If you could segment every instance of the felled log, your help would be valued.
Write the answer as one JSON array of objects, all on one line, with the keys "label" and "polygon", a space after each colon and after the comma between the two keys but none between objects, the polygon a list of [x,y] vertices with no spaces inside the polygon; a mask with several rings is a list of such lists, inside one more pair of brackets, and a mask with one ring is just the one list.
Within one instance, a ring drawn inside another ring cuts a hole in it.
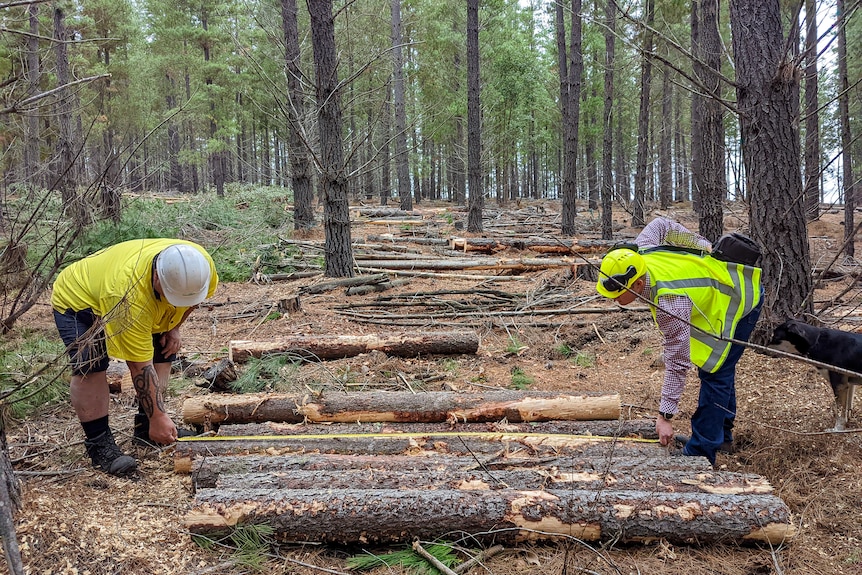
[{"label": "felled log", "polygon": [[403,210],[396,208],[351,208],[351,212],[358,216],[362,216],[374,218],[397,217],[407,217],[422,216],[416,212]]},{"label": "felled log", "polygon": [[504,488],[526,490],[550,489],[615,490],[635,490],[662,493],[770,494],[774,488],[761,476],[727,472],[682,472],[674,470],[656,469],[642,473],[617,475],[595,471],[565,471],[554,468],[492,471],[483,469],[465,471],[454,469],[439,469],[409,472],[399,469],[300,470],[222,474],[215,486],[219,489],[368,489],[415,489],[419,487],[432,490],[492,490]]},{"label": "felled log", "polygon": [[408,284],[412,280],[406,279],[402,280],[394,280],[376,284],[350,287],[345,290],[345,294],[349,296],[364,295],[370,293],[386,291],[392,288]]},{"label": "felled log", "polygon": [[418,245],[448,245],[449,241],[448,239],[436,237],[419,237],[411,235],[403,236],[397,236],[393,234],[372,235],[366,237],[366,242],[376,242],[405,243],[414,243]]},{"label": "felled log", "polygon": [[337,289],[363,285],[371,285],[385,282],[389,279],[387,275],[382,274],[363,275],[347,278],[336,279],[306,286],[300,288],[300,292],[304,294],[318,294]]},{"label": "felled log", "polygon": [[475,258],[431,258],[398,261],[382,260],[366,260],[361,263],[367,268],[379,268],[397,270],[485,270],[504,271],[512,273],[518,273],[564,267],[575,268],[582,263],[569,258],[506,258],[479,257]]},{"label": "felled log", "polygon": [[106,372],[106,376],[108,383],[110,393],[120,394],[121,393],[134,393],[134,388],[130,371],[125,362],[117,361],[110,361]]},{"label": "felled log", "polygon": [[184,438],[176,443],[174,450],[174,468],[177,473],[189,473],[195,459],[225,455],[254,454],[280,455],[310,453],[357,455],[427,455],[496,456],[508,454],[514,457],[523,456],[548,457],[561,455],[600,458],[612,458],[618,456],[666,457],[666,452],[656,443],[610,438],[540,434],[483,433],[466,435],[457,433],[405,434],[368,434],[337,436],[332,435],[310,436],[239,437],[200,437]]},{"label": "felled log", "polygon": [[665,539],[672,543],[749,542],[781,543],[793,537],[796,531],[788,508],[780,498],[768,494],[718,495],[698,493],[658,493],[647,491],[556,489],[547,491],[506,489],[492,490],[452,490],[272,489],[203,489],[196,494],[194,506],[185,517],[185,527],[193,533],[207,534],[222,532],[240,524],[269,524],[279,539],[292,542],[314,542],[340,544],[391,544],[415,539],[434,540],[454,531],[493,538],[496,543],[508,544],[566,536],[591,541],[618,539],[623,542]]},{"label": "felled log", "polygon": [[315,398],[305,395],[275,394],[211,395],[187,398],[183,405],[183,420],[192,424],[249,423],[270,421],[296,423],[305,421],[316,422],[463,422],[496,422],[504,419],[511,423],[559,420],[618,420],[620,413],[619,394],[538,392],[530,391],[503,390],[480,393],[445,392],[427,392],[417,393],[392,391],[325,394]]},{"label": "felled log", "polygon": [[712,473],[712,467],[705,457],[669,457],[657,449],[649,458],[639,454],[632,456],[606,450],[597,456],[577,456],[523,457],[495,454],[489,457],[466,457],[454,455],[351,455],[314,453],[275,455],[227,455],[212,457],[201,457],[194,460],[174,460],[182,465],[174,469],[179,473],[191,473],[193,485],[197,488],[215,487],[221,476],[248,473],[276,473],[302,471],[308,472],[346,470],[386,471],[397,470],[406,473],[449,469],[457,471],[486,470],[491,472],[534,469],[549,470],[557,469],[566,473],[597,473],[615,476],[652,473],[657,469],[687,473]]},{"label": "felled log", "polygon": [[230,384],[238,379],[235,366],[229,359],[223,359],[206,369],[201,375],[206,384],[200,387],[207,387],[211,390],[224,392],[232,390]]},{"label": "felled log", "polygon": [[462,432],[468,433],[485,432],[511,432],[628,437],[639,437],[649,439],[658,439],[653,418],[621,421],[555,421],[520,423],[492,422],[462,423],[458,422],[424,423],[391,423],[379,422],[359,424],[353,423],[302,423],[296,424],[272,422],[219,425],[218,436],[244,436],[342,434],[371,433],[405,433]]},{"label": "felled log", "polygon": [[259,357],[276,354],[291,354],[314,359],[340,359],[378,350],[391,355],[403,357],[413,357],[421,355],[448,354],[474,354],[478,349],[479,342],[477,333],[471,331],[426,333],[421,335],[385,335],[381,334],[355,335],[338,335],[292,336],[276,341],[261,342],[240,340],[230,342],[229,349],[230,359],[237,363],[245,362],[250,357]]},{"label": "felled log", "polygon": [[450,244],[451,249],[463,252],[476,252],[490,254],[506,249],[529,250],[541,253],[555,253],[559,254],[586,253],[607,249],[618,242],[610,240],[596,240],[586,239],[574,240],[568,239],[524,238],[465,238],[455,237],[450,239]]}]

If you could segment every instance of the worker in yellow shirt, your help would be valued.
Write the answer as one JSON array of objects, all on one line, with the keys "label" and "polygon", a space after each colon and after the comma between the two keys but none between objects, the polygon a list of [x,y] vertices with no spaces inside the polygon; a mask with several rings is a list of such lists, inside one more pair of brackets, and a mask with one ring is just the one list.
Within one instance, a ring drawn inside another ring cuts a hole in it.
[{"label": "worker in yellow shirt", "polygon": [[123,242],[97,252],[70,265],[61,272],[54,283],[51,301],[56,325],[71,360],[71,402],[86,434],[85,446],[94,466],[112,475],[128,475],[136,470],[137,464],[134,458],[122,452],[117,445],[108,422],[109,392],[106,373],[110,357],[125,360],[130,370],[139,406],[135,419],[134,442],[164,445],[175,442],[178,435],[177,427],[165,412],[163,401],[172,363],[181,347],[180,325],[199,304],[214,294],[218,283],[218,276],[211,256],[200,246],[191,242],[173,239],[141,239]]}]

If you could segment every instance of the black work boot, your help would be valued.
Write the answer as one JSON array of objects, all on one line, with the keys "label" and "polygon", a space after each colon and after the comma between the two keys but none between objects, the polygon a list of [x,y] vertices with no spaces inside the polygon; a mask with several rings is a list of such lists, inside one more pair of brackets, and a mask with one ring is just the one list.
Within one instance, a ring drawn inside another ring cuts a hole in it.
[{"label": "black work boot", "polygon": [[94,467],[112,475],[119,476],[124,476],[134,472],[137,468],[137,464],[134,458],[123,453],[117,445],[110,429],[94,438],[85,440],[84,442],[87,452],[91,459]]},{"label": "black work boot", "polygon": [[142,413],[136,413],[134,417],[133,439],[132,440],[133,444],[137,445],[152,446],[153,444],[149,438],[149,420],[146,414]]}]

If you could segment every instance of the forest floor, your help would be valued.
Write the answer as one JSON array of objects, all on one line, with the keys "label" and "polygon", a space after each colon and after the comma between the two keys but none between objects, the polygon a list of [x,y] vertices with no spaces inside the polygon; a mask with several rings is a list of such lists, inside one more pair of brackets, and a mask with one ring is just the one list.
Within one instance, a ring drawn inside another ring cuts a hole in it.
[{"label": "forest floor", "polygon": [[[688,575],[696,572],[732,575],[801,574],[862,574],[862,433],[824,433],[834,422],[833,400],[827,382],[808,364],[746,351],[738,367],[737,453],[718,456],[719,468],[765,476],[792,511],[800,535],[780,548],[744,547],[734,545],[684,546],[664,542],[610,547],[563,544],[526,544],[510,548],[471,572],[498,575],[591,573]],[[183,517],[194,499],[190,476],[175,474],[171,450],[156,451],[132,446],[130,440],[135,401],[131,392],[111,396],[111,424],[123,448],[139,458],[140,476],[135,480],[115,478],[91,469],[84,452],[81,429],[67,403],[14,423],[9,431],[10,454],[21,474],[23,503],[15,524],[25,563],[31,574],[235,574],[255,572],[228,547],[200,548],[183,528]],[[533,380],[529,389],[547,391],[595,391],[620,393],[627,416],[655,417],[663,374],[656,362],[662,341],[648,313],[609,308],[607,313],[596,314],[502,318],[491,313],[470,323],[481,337],[477,355],[400,359],[374,353],[341,360],[306,364],[289,374],[293,384],[357,390],[405,389],[404,381],[434,380],[422,388],[474,391],[510,387],[515,368]],[[228,341],[242,339],[265,341],[287,334],[353,334],[441,330],[453,327],[438,321],[415,327],[361,323],[338,313],[338,304],[372,302],[381,295],[491,288],[538,298],[553,294],[597,306],[608,305],[595,297],[593,282],[576,278],[568,268],[555,268],[497,281],[450,277],[416,278],[383,294],[346,297],[343,290],[301,297],[301,311],[276,317],[270,314],[279,301],[297,294],[298,288],[322,281],[322,277],[263,283],[222,283],[209,304],[192,315],[183,330],[185,356],[213,361],[226,357]],[[346,573],[345,558],[364,550],[308,545],[273,548],[262,572],[292,574]],[[824,266],[842,243],[842,213],[830,212],[809,226],[813,259]],[[180,377],[172,383],[166,406],[177,422],[182,420],[182,400],[207,391]],[[56,336],[47,297],[20,321],[21,326]],[[684,434],[697,401],[697,377],[692,371],[675,427]],[[855,280],[843,277],[826,283],[816,293],[817,309]],[[353,228],[354,240],[367,234],[398,233],[404,228],[358,225]],[[696,228],[696,218],[687,206],[678,206],[663,214]],[[536,218],[551,227],[560,205],[549,203],[534,209]],[[860,303],[858,286],[830,313],[839,314]],[[730,206],[726,229],[739,229],[744,208]],[[599,219],[581,213],[578,223],[595,238]],[[858,311],[837,324],[840,328],[859,331]],[[620,220],[618,237],[634,237],[637,231]],[[590,361],[577,361],[560,353],[564,344]],[[435,231],[442,237],[465,234],[446,224]],[[530,253],[509,252],[498,257],[534,257]],[[371,573],[408,573],[392,566]],[[849,427],[862,428],[862,416],[855,416]],[[512,343],[520,343],[518,353],[512,353]],[[307,240],[322,240],[322,231]]]}]

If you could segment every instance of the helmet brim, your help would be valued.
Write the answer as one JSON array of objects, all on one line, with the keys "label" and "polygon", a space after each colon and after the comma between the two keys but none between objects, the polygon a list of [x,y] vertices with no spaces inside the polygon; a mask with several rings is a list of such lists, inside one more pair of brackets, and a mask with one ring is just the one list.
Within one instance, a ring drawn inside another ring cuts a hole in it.
[{"label": "helmet brim", "polygon": [[188,295],[177,294],[164,290],[165,297],[170,304],[176,307],[193,307],[203,302],[206,298],[208,286],[205,286],[199,293]]}]

